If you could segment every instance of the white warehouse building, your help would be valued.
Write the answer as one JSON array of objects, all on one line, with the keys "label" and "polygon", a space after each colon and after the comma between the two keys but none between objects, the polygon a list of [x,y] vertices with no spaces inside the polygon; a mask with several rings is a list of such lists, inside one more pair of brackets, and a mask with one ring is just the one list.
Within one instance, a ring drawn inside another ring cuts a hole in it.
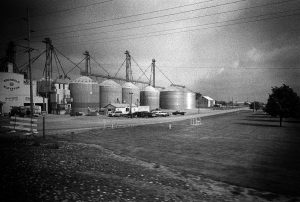
[{"label": "white warehouse building", "polygon": [[[24,79],[24,75],[22,74],[17,73],[13,73],[12,68],[8,68],[8,72],[0,72],[0,114],[4,114],[9,113],[12,107],[17,106],[29,106],[30,104],[30,87],[29,80]],[[36,81],[32,81],[33,91],[33,101],[34,105],[44,106],[43,105],[43,98],[39,96],[37,96],[37,88]],[[47,103],[47,99],[45,99],[45,103]]]}]

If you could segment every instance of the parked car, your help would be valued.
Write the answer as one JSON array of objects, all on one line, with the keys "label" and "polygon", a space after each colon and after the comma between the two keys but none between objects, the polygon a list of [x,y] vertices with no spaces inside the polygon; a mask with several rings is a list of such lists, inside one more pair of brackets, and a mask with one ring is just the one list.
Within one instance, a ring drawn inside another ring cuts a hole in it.
[{"label": "parked car", "polygon": [[116,112],[109,113],[108,116],[113,117],[121,117],[123,115],[122,111],[114,111]]},{"label": "parked car", "polygon": [[138,111],[140,112],[135,112],[131,115],[134,117],[150,117],[148,118],[156,117],[156,114],[150,113],[152,112],[144,111]]},{"label": "parked car", "polygon": [[12,107],[9,113],[9,116],[19,116],[24,117],[26,115],[26,111],[21,108],[22,107],[17,106],[16,107]]},{"label": "parked car", "polygon": [[70,114],[70,116],[82,116],[85,114],[82,112],[77,112],[71,111]]},{"label": "parked car", "polygon": [[161,111],[153,111],[151,112],[157,116],[165,117],[170,115],[169,114],[169,113]]},{"label": "parked car", "polygon": [[171,113],[174,115],[179,115],[177,114],[181,115],[185,115],[186,112],[180,111],[176,111]]},{"label": "parked car", "polygon": [[[18,116],[22,117],[26,116],[30,116],[31,112],[30,106],[16,106],[12,107],[9,113],[10,116]],[[40,106],[34,106],[33,116],[38,117],[41,113],[40,108],[41,110]]]}]

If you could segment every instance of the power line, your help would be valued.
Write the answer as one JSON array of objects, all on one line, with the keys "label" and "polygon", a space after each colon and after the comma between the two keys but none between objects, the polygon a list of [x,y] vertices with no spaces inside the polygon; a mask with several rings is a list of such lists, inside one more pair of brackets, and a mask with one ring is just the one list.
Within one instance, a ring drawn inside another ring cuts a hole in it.
[{"label": "power line", "polygon": [[[19,71],[21,72],[25,70],[28,65],[28,62],[27,62],[19,66],[18,67]],[[31,62],[32,64],[42,55],[47,51],[45,50],[41,52],[40,51],[39,55],[35,56],[37,57],[32,58]]]},{"label": "power line", "polygon": [[106,33],[113,33],[117,31],[119,31],[133,29],[151,26],[155,25],[159,25],[171,23],[180,21],[184,21],[194,19],[211,16],[217,15],[230,13],[239,11],[252,9],[256,8],[260,8],[271,5],[276,5],[292,1],[295,1],[293,0],[286,0],[288,1],[283,1],[275,3],[268,3],[266,4],[249,7],[231,10],[230,11],[216,12],[218,13],[207,14],[199,16],[192,17],[180,19],[168,21],[166,22],[155,23],[144,25],[137,26],[125,28],[123,28],[115,30],[105,31],[92,34],[88,34],[72,36],[68,36],[64,37],[54,38],[54,40],[59,40],[68,38],[72,38],[86,36],[96,35]]},{"label": "power line", "polygon": [[[102,28],[109,27],[131,23],[139,22],[152,19],[156,19],[158,18],[171,16],[185,13],[192,12],[197,10],[201,10],[205,9],[218,7],[221,6],[228,5],[245,1],[248,1],[246,0],[237,0],[237,1],[220,4],[204,7],[199,8],[186,11],[183,11],[175,13],[168,14],[152,17],[135,20],[131,21],[123,22],[112,24],[99,26],[95,27],[85,28],[74,30],[67,31],[61,32],[51,33],[56,35],[60,34],[64,34],[76,32],[81,31],[92,30]],[[49,36],[44,34],[42,35],[38,35],[34,37],[42,37]],[[92,23],[85,23],[86,25]]]},{"label": "power line", "polygon": [[213,69],[218,70],[222,69],[227,70],[225,69],[236,70],[250,70],[267,69],[291,69],[300,70],[300,68],[294,67],[242,67],[222,66],[224,67],[220,66],[219,67],[217,66],[212,67],[206,66],[171,66],[160,66],[165,68],[180,69]]},{"label": "power line", "polygon": [[[113,1],[114,0],[105,0],[107,1],[93,3],[91,4],[79,6],[78,7],[70,8],[59,10],[54,11],[41,14],[37,15],[30,16],[31,18],[35,18],[49,15],[53,15],[54,14],[66,12],[82,8],[84,8],[97,5],[100,4],[101,4]],[[10,19],[6,19],[6,22],[10,23],[14,23],[22,20],[22,18],[8,18]],[[33,8],[32,8],[30,9],[35,9]],[[39,8],[38,8],[36,9],[41,9]]]},{"label": "power line", "polygon": [[[202,26],[207,26],[217,24],[229,22],[235,22],[233,21],[243,20],[260,17],[269,15],[271,14],[263,15],[249,17],[231,20],[221,22],[217,22],[204,24],[185,27],[179,28],[171,29],[160,31],[160,32],[173,31],[174,31],[174,32],[172,32],[157,34],[158,32],[153,32],[138,34],[123,36],[112,38],[106,38],[91,40],[84,41],[80,42],[76,42],[76,44],[86,43],[90,42],[97,43],[103,43],[119,41],[125,40],[136,39],[145,38],[149,37],[162,36],[174,34],[189,32],[200,31],[198,30],[217,28],[231,26],[240,24],[244,24],[263,21],[268,20],[272,20],[287,17],[295,16],[300,14],[300,13],[293,13],[295,14],[281,15],[282,16],[269,17],[258,19],[240,22],[231,23],[222,25],[218,25],[209,27],[204,27]],[[183,29],[190,28],[192,27],[201,27],[203,28],[199,28],[187,30],[182,30]],[[69,44],[75,44],[72,42],[70,43],[66,43],[62,46],[65,46]],[[290,11],[284,11],[280,13],[288,12],[292,12]],[[300,9],[294,9],[296,10],[292,10],[292,11],[296,11]],[[181,29],[182,31],[175,31],[173,30],[179,30]],[[272,13],[273,16],[275,14],[273,13]],[[104,40],[109,39],[106,41]],[[143,35],[141,36],[138,35]],[[101,41],[98,40],[103,40]]]},{"label": "power line", "polygon": [[151,14],[163,11],[171,10],[179,8],[181,8],[198,4],[200,4],[210,2],[215,0],[206,0],[208,1],[204,1],[188,4],[184,4],[186,5],[179,6],[163,9],[161,9],[153,11],[141,13],[129,15],[128,16],[124,16],[120,17],[107,19],[94,21],[95,22],[89,22],[76,24],[72,25],[68,25],[62,26],[55,28],[43,29],[37,31],[44,31],[56,29],[68,28],[71,27],[83,25],[92,24],[104,22],[116,20],[124,19],[132,17],[135,17],[148,14]]},{"label": "power line", "polygon": [[42,14],[30,16],[33,18],[44,16],[51,15],[59,13],[68,12],[68,11],[77,10],[77,9],[89,7],[105,3],[111,2],[114,0],[105,0],[107,1],[98,2],[86,5],[78,6],[77,7],[64,9],[51,12],[49,12]]}]

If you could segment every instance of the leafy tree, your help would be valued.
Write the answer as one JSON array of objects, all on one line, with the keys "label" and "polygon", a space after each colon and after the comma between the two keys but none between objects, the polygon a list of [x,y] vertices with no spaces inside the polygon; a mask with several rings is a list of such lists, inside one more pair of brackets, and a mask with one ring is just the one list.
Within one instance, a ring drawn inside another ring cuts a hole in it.
[{"label": "leafy tree", "polygon": [[219,104],[225,106],[228,104],[224,101],[216,101],[216,104]]},{"label": "leafy tree", "polygon": [[280,87],[273,87],[272,90],[272,94],[269,95],[268,101],[266,106],[265,111],[272,116],[275,117],[279,116],[280,120],[280,126],[282,126],[282,120],[283,118],[292,117],[299,117],[300,107],[300,99],[298,95],[293,90],[293,89],[288,86],[284,84]]},{"label": "leafy tree", "polygon": [[256,110],[255,111],[259,110],[262,106],[260,105],[262,104],[256,101],[255,101],[251,103],[249,107],[251,107],[249,108],[254,110],[252,111]]}]

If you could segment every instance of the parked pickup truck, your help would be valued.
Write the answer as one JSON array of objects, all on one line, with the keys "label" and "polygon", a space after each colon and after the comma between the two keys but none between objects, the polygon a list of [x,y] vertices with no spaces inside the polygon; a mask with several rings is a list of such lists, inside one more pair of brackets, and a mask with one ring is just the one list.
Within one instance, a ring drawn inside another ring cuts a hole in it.
[{"label": "parked pickup truck", "polygon": [[151,112],[157,116],[165,117],[170,115],[169,114],[169,113],[161,111],[153,111]]},{"label": "parked pickup truck", "polygon": [[179,115],[177,114],[181,115],[185,115],[186,112],[180,111],[176,111],[171,113],[174,115]]},{"label": "parked pickup truck", "polygon": [[119,117],[123,115],[122,111],[114,111],[116,112],[109,113],[108,116],[113,117]]},{"label": "parked pickup truck", "polygon": [[153,118],[151,117],[156,117],[156,114],[146,111],[138,111],[140,112],[135,112],[132,114],[134,118],[135,117],[144,117],[147,118],[145,117]]}]

